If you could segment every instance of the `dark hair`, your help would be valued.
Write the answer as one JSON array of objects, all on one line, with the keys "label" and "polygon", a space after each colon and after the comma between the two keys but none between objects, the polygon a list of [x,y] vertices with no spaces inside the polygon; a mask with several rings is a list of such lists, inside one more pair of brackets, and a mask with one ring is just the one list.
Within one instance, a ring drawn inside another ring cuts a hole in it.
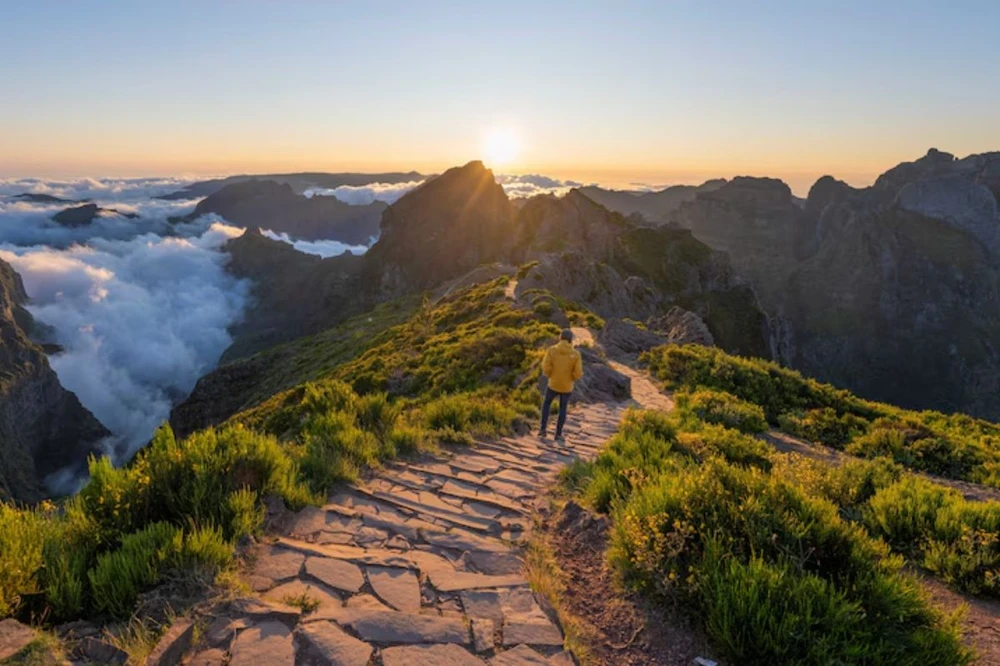
[{"label": "dark hair", "polygon": [[572,342],[574,336],[570,328],[564,328],[561,333],[561,339]]}]

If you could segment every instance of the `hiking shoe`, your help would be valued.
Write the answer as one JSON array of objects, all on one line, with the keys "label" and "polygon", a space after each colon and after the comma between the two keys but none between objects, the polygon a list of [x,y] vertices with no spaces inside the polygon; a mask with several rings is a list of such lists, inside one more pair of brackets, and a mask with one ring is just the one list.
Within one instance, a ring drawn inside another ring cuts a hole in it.
[{"label": "hiking shoe", "polygon": [[562,435],[557,435],[555,438],[555,442],[559,444],[565,444],[566,442],[565,437]]},{"label": "hiking shoe", "polygon": [[538,433],[538,437],[542,440],[547,440],[547,433],[544,431],[539,431]]}]

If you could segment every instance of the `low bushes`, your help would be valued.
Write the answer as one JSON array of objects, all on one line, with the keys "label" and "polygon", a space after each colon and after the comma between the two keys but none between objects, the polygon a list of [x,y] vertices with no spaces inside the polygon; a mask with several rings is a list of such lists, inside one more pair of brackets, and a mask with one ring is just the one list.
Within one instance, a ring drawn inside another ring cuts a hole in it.
[{"label": "low bushes", "polygon": [[709,634],[735,664],[889,663],[915,664],[960,664],[970,659],[952,623],[931,609],[914,580],[901,571],[902,559],[848,516],[863,514],[874,498],[901,478],[900,466],[882,461],[860,461],[835,471],[810,462],[801,464],[771,455],[764,443],[734,429],[698,421],[690,415],[632,411],[594,463],[575,466],[563,481],[581,488],[586,498],[614,518],[609,561],[628,581],[654,598],[682,599],[696,610]]},{"label": "low bushes", "polygon": [[[718,349],[692,345],[668,345],[648,351],[643,357],[656,377],[685,394],[696,395],[704,390],[721,391],[761,408],[769,422],[794,435],[866,458],[888,456],[910,469],[1000,487],[1000,425],[962,415],[947,415],[936,412],[915,412],[861,399],[847,392],[805,377],[769,361],[732,356]],[[713,415],[711,409],[703,409],[699,417],[719,422],[722,417]]]},{"label": "low bushes", "polygon": [[681,391],[675,394],[676,405],[683,410],[688,410],[701,420],[739,430],[745,433],[759,433],[767,430],[767,422],[763,411],[758,405],[742,400],[727,392],[707,389],[700,389],[692,391]]},{"label": "low bushes", "polygon": [[884,538],[896,549],[909,554],[920,564],[950,584],[970,593],[999,597],[1000,593],[1000,502],[968,502],[957,492],[915,477],[908,477],[877,492],[865,508],[864,521],[871,532]]}]

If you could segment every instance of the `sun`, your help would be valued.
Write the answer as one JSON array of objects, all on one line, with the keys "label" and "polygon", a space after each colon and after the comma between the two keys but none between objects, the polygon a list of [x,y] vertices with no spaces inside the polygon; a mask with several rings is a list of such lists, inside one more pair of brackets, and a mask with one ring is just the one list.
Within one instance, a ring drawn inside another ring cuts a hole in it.
[{"label": "sun", "polygon": [[482,151],[488,167],[502,167],[511,164],[518,156],[520,149],[520,142],[516,133],[508,128],[492,128],[484,135],[482,143]]}]

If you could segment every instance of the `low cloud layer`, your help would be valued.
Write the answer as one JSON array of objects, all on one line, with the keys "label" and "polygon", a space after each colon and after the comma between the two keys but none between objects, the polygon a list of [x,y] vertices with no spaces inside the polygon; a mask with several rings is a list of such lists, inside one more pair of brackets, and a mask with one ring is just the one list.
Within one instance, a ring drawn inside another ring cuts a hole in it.
[{"label": "low cloud layer", "polygon": [[155,428],[168,417],[173,402],[189,393],[199,377],[212,368],[231,341],[227,328],[241,318],[250,285],[232,278],[224,269],[228,256],[219,250],[226,240],[242,233],[242,229],[216,223],[187,238],[141,235],[128,240],[91,239],[88,246],[76,245],[64,250],[39,246],[26,248],[7,245],[0,249],[0,259],[9,262],[21,275],[32,303],[28,308],[37,319],[54,328],[53,341],[66,350],[49,358],[63,386],[77,394],[83,404],[120,439],[119,462],[148,440]]},{"label": "low cloud layer", "polygon": [[290,244],[297,250],[304,253],[316,255],[325,258],[342,255],[345,251],[357,255],[364,254],[370,246],[360,245],[349,245],[333,240],[306,241],[293,239],[286,233],[277,233],[271,230],[262,229],[260,233],[269,238]]},{"label": "low cloud layer", "polygon": [[344,185],[333,189],[315,188],[307,189],[303,194],[308,197],[317,196],[333,196],[342,201],[351,205],[368,205],[376,201],[380,201],[390,204],[394,203],[406,193],[420,185],[424,181],[410,181],[401,183],[373,183],[362,186],[352,186]]},{"label": "low cloud layer", "polygon": [[17,195],[26,193],[37,194],[44,194],[65,199],[79,200],[84,199],[122,202],[143,200],[168,194],[184,187],[194,181],[190,179],[180,178],[83,178],[67,180],[50,180],[34,178],[20,178],[18,179],[0,179],[0,197]]},{"label": "low cloud layer", "polygon": [[568,180],[564,181],[538,174],[523,174],[519,175],[507,174],[498,174],[495,179],[503,188],[510,198],[526,198],[542,194],[549,194],[559,196],[565,195],[570,189],[583,186],[583,183]]}]

